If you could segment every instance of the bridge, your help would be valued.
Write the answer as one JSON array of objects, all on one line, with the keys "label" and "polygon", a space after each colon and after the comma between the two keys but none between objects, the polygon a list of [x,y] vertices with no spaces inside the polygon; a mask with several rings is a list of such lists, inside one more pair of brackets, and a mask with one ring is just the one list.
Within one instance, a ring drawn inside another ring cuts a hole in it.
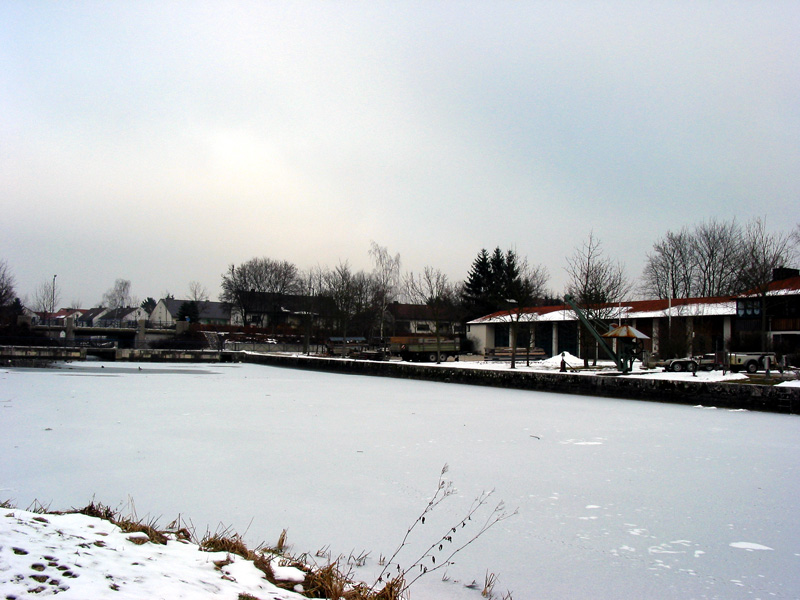
[{"label": "bridge", "polygon": [[131,327],[97,327],[77,326],[73,318],[67,318],[63,325],[32,325],[30,330],[45,334],[48,338],[59,341],[60,345],[85,347],[91,350],[103,349],[106,344],[111,343],[120,348],[149,348],[149,342],[168,339],[185,332],[188,328],[188,323],[177,323],[175,328],[166,329],[146,328],[147,321],[141,319],[135,328]]}]

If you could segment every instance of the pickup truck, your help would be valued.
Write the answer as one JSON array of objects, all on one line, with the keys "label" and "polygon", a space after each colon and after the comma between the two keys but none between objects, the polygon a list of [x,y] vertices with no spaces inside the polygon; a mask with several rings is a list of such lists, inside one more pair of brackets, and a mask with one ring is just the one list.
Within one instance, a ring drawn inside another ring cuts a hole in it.
[{"label": "pickup truck", "polygon": [[777,369],[782,371],[782,367],[779,363],[775,353],[769,352],[733,352],[729,354],[729,360],[730,370],[736,372],[736,371],[745,370],[749,373],[755,373],[760,370],[766,370],[767,366],[767,358],[769,361],[769,369]]}]

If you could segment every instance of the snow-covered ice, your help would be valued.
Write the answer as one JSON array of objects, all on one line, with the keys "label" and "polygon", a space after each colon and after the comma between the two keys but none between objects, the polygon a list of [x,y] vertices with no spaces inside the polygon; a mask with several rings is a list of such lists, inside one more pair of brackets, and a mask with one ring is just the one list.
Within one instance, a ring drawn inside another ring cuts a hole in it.
[{"label": "snow-covered ice", "polygon": [[[379,570],[379,557],[391,554],[434,491],[443,464],[458,489],[413,536],[401,563],[459,521],[480,491],[494,489],[493,499],[520,513],[497,525],[457,556],[455,565],[420,580],[411,590],[414,600],[479,598],[486,572],[497,573],[496,595],[510,589],[514,598],[800,598],[800,525],[796,517],[800,500],[800,420],[793,416],[382,378],[342,375],[251,365],[183,365],[75,363],[56,369],[0,369],[0,498],[24,508],[35,500],[57,509],[85,506],[95,499],[124,513],[134,507],[165,524],[181,514],[199,533],[230,527],[252,544],[275,541],[285,527],[295,554],[370,555],[354,574],[369,581]],[[0,591],[9,593],[10,571],[0,564]],[[152,564],[184,559],[160,556]],[[157,568],[140,577],[160,578]],[[477,591],[466,586],[477,579]]]}]

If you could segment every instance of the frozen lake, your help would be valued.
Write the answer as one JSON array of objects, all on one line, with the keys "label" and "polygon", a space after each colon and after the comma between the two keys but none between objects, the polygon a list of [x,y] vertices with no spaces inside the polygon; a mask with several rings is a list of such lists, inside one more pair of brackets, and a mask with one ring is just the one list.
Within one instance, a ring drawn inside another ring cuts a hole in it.
[{"label": "frozen lake", "polygon": [[520,513],[496,526],[457,556],[444,581],[441,572],[432,574],[412,587],[413,599],[482,597],[463,585],[475,579],[482,585],[486,572],[498,574],[497,597],[510,589],[515,600],[534,598],[800,598],[800,418],[793,416],[322,373],[252,365],[181,365],[76,363],[49,370],[0,369],[0,497],[24,508],[35,500],[56,510],[86,505],[94,499],[126,513],[134,503],[139,516],[159,517],[162,525],[180,515],[192,522],[199,534],[222,525],[243,534],[248,543],[274,542],[285,527],[295,554],[327,548],[334,556],[371,552],[357,575],[367,580],[377,571],[378,556],[391,554],[434,491],[444,463],[457,490],[415,534],[411,545],[428,545],[459,520],[482,490],[495,489],[493,499]]}]

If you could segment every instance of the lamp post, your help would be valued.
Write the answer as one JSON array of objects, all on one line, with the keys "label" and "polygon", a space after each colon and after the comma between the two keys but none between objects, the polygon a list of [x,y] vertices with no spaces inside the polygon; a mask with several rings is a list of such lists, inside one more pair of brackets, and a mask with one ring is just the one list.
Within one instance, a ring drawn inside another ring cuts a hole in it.
[{"label": "lamp post", "polygon": [[55,309],[55,293],[56,279],[57,275],[54,274],[53,278],[52,291],[51,289],[52,294],[51,307],[51,319],[55,318],[54,317]]},{"label": "lamp post", "polygon": [[[509,321],[509,344],[511,348],[511,361],[510,368],[514,369],[516,365],[516,355],[517,339],[520,314],[520,308],[516,299],[506,299],[505,301],[507,306]],[[517,308],[516,319],[512,311]]]}]

